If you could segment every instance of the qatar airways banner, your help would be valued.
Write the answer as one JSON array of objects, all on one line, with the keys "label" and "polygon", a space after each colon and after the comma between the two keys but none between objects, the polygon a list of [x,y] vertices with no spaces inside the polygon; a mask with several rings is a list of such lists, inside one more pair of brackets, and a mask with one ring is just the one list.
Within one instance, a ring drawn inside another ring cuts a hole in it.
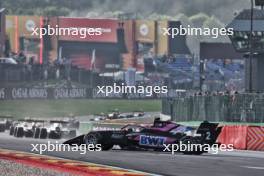
[{"label": "qatar airways banner", "polygon": [[37,99],[49,99],[53,100],[60,99],[92,99],[90,98],[97,99],[160,99],[170,97],[177,97],[180,95],[174,90],[168,90],[168,93],[159,93],[161,94],[154,93],[150,95],[147,93],[140,93],[136,92],[126,93],[118,92],[120,93],[111,93],[100,91],[102,89],[96,88],[93,89],[89,88],[34,88],[25,87],[7,88],[1,88],[0,86],[0,101],[5,100],[14,100]]},{"label": "qatar airways banner", "polygon": [[54,26],[53,27],[57,28],[59,39],[59,40],[70,41],[76,41],[93,42],[97,42],[116,43],[117,41],[117,36],[118,20],[106,19],[98,19],[76,18],[68,18],[60,17],[58,20],[58,25]]},{"label": "qatar airways banner", "polygon": [[0,88],[0,100],[9,100],[28,99],[74,99],[91,98],[92,94],[92,90],[87,88],[31,88],[23,87],[17,88],[19,87],[15,88]]}]

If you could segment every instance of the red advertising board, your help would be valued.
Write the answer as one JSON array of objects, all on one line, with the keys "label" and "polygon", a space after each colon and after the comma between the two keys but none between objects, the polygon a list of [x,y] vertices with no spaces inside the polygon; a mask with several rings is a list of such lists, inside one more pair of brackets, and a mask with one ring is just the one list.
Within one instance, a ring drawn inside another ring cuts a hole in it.
[{"label": "red advertising board", "polygon": [[5,28],[5,22],[6,24],[5,19],[5,10],[3,9],[1,10],[0,8],[0,57],[2,56],[4,52],[5,38],[6,33]]},{"label": "red advertising board", "polygon": [[[58,27],[62,30],[68,28],[73,28],[78,29],[77,32],[73,30],[75,32],[71,32],[69,36],[68,33],[65,35],[59,35],[59,40],[72,41],[94,42],[112,43],[116,43],[117,41],[117,35],[116,30],[118,27],[118,20],[106,19],[97,19],[77,18],[72,18],[60,17],[58,21]],[[84,28],[88,29],[87,30],[85,35],[85,33],[83,29]],[[98,32],[98,27],[100,31],[102,32]],[[81,33],[81,29],[83,30]],[[95,30],[93,33],[93,29]]]}]

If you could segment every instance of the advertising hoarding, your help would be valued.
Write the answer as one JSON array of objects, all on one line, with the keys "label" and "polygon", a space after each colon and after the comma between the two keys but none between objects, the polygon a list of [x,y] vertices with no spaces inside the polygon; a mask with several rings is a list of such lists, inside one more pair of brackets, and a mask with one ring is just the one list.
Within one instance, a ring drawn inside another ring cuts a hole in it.
[{"label": "advertising hoarding", "polygon": [[[71,41],[94,42],[112,43],[116,43],[117,41],[117,36],[116,31],[118,27],[118,20],[106,19],[98,19],[78,18],[68,18],[60,17],[58,21],[58,27],[62,29],[63,28],[78,28],[79,32],[78,31],[78,35],[73,34],[69,35],[60,35],[58,40]],[[82,28],[86,28],[89,30],[95,29],[95,30],[99,28],[101,29],[101,35],[96,34],[92,32],[88,35],[85,36],[81,34],[80,29]]]},{"label": "advertising hoarding", "polygon": [[136,41],[140,42],[149,43],[154,43],[155,39],[155,21],[143,20],[137,20],[136,23]]}]

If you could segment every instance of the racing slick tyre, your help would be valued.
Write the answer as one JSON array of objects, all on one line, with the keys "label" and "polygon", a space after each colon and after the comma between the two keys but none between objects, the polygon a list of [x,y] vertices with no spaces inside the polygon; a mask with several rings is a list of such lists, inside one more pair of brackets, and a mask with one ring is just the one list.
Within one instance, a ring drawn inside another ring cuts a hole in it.
[{"label": "racing slick tyre", "polygon": [[53,139],[60,139],[61,137],[60,133],[59,133],[55,131],[50,131],[49,135],[48,133],[48,138]]},{"label": "racing slick tyre", "polygon": [[206,153],[203,148],[203,144],[202,146],[201,141],[199,138],[195,137],[193,139],[194,143],[199,145],[202,147],[197,149],[199,150],[194,151],[193,154],[196,155],[200,155],[204,153]]},{"label": "racing slick tyre", "polygon": [[12,135],[16,136],[18,127],[15,127],[14,130],[14,134]]},{"label": "racing slick tyre", "polygon": [[5,132],[5,127],[6,129],[5,125],[6,124],[0,124],[0,132]]},{"label": "racing slick tyre", "polygon": [[35,128],[33,138],[39,138],[40,136],[40,128]]},{"label": "racing slick tyre", "polygon": [[17,127],[16,134],[15,132],[15,137],[21,137],[21,139],[24,135],[24,131],[23,127]]},{"label": "racing slick tyre", "polygon": [[11,125],[12,127],[12,122],[11,121],[7,121],[5,126],[7,131],[9,128],[10,130]]},{"label": "racing slick tyre", "polygon": [[34,134],[32,130],[27,130],[29,131],[23,132],[25,133],[25,137],[30,138],[34,136]]},{"label": "racing slick tyre", "polygon": [[40,131],[40,139],[46,139],[48,137],[48,133],[46,128],[42,128]]},{"label": "racing slick tyre", "polygon": [[197,144],[199,145],[198,141],[196,140],[195,139],[195,138],[188,136],[183,137],[181,140],[180,138],[180,142],[186,146],[188,146],[186,147],[188,148],[181,152],[184,154],[189,155],[200,155],[204,152],[203,151],[200,147],[196,148],[195,149],[197,150],[192,150],[195,145],[193,144]]},{"label": "racing slick tyre", "polygon": [[97,144],[101,144],[101,149],[104,150],[108,150],[112,149],[113,145],[111,144],[106,144],[101,142],[103,142],[101,134],[95,132],[93,133],[88,133],[88,134],[84,136],[84,143],[87,145],[92,145],[90,144],[94,145],[94,148]]},{"label": "racing slick tyre", "polygon": [[9,131],[9,135],[14,135],[15,127],[13,126],[11,126]]}]

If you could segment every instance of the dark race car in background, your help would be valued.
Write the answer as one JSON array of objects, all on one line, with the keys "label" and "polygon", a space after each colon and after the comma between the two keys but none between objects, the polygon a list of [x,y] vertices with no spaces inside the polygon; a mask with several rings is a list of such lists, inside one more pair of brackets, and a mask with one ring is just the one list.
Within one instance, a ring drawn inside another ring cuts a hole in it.
[{"label": "dark race car in background", "polygon": [[[79,145],[84,144],[88,145],[91,144],[96,145],[100,143],[102,150],[107,150],[111,149],[115,145],[119,145],[123,149],[146,149],[163,150],[167,144],[202,144],[200,145],[206,144],[211,146],[215,143],[217,138],[221,131],[221,127],[218,127],[218,123],[210,123],[204,120],[197,129],[192,127],[184,126],[171,121],[161,121],[159,118],[154,121],[153,125],[148,127],[133,125],[128,125],[124,126],[121,130],[115,131],[93,131],[88,133],[69,140],[63,143],[65,144],[74,145]],[[193,151],[189,151],[187,150],[182,153],[189,154],[201,154],[205,152],[201,147],[199,150]]]},{"label": "dark race car in background", "polygon": [[56,120],[52,120],[46,121],[48,120],[32,119],[20,119],[22,120],[13,121],[12,126],[11,124],[9,134],[14,136],[15,137],[21,137],[36,138],[45,139],[47,138],[52,139],[71,138],[76,137],[77,131],[79,128],[79,121],[78,121],[74,119]]},{"label": "dark race car in background", "polygon": [[13,117],[9,116],[0,116],[0,132],[6,132],[4,131],[9,129],[11,125],[13,120],[12,121]]}]

